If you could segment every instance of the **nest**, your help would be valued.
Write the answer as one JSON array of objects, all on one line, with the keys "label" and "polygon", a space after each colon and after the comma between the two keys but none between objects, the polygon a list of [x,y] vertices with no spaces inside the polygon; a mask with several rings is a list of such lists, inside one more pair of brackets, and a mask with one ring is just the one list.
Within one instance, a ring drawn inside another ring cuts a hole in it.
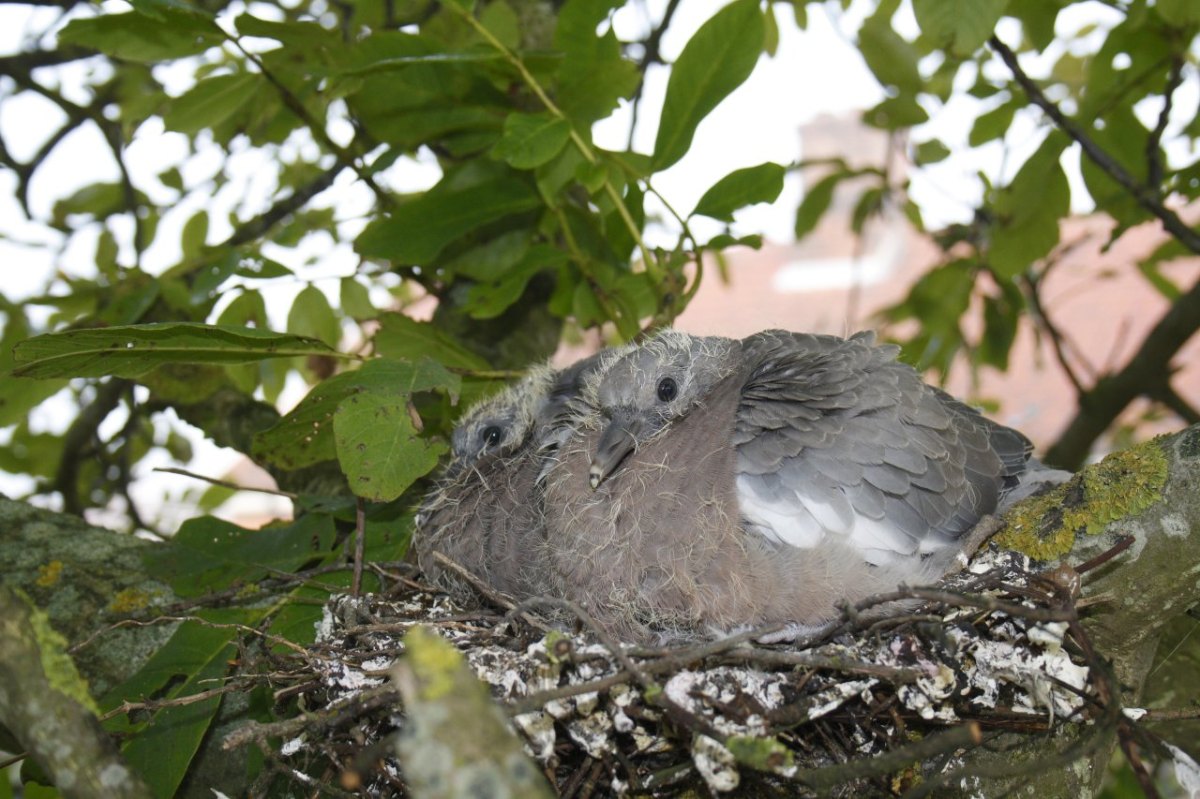
[{"label": "nest", "polygon": [[789,796],[921,796],[949,783],[964,789],[982,777],[972,769],[970,755],[977,747],[1001,748],[1011,732],[1047,733],[1064,724],[1094,731],[1096,720],[1109,712],[1107,676],[1077,622],[1078,577],[1072,571],[1038,575],[1015,553],[988,553],[935,589],[901,589],[842,609],[842,620],[819,634],[780,643],[760,643],[770,630],[753,630],[719,640],[654,647],[617,645],[560,602],[516,606],[494,596],[468,608],[411,576],[395,573],[393,589],[385,594],[337,597],[327,605],[316,645],[292,656],[284,686],[275,668],[276,699],[295,699],[306,712],[302,718],[241,731],[241,740],[285,740],[268,755],[275,772],[305,786],[342,784],[342,790],[369,797],[404,796],[403,768],[394,755],[393,737],[404,725],[402,702],[388,675],[413,624],[427,625],[458,648],[492,693],[559,797],[718,795]]}]

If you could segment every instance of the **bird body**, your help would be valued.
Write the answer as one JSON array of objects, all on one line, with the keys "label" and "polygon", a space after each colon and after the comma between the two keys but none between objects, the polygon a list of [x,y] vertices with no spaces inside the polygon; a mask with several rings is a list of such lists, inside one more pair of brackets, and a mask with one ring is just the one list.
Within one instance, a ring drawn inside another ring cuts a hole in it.
[{"label": "bird body", "polygon": [[424,500],[416,516],[415,549],[421,571],[441,587],[462,594],[466,586],[439,565],[433,554],[439,551],[499,591],[521,598],[545,592],[546,574],[538,553],[545,520],[537,482],[545,458],[556,450],[570,430],[570,410],[585,378],[600,360],[594,356],[558,372],[545,365],[532,368],[524,379],[471,407],[460,420],[451,437],[451,457],[437,483]]},{"label": "bird body", "polygon": [[870,332],[845,338],[768,330],[740,340],[665,331],[640,344],[608,351],[560,372],[536,369],[524,381],[468,411],[455,433],[452,462],[418,514],[416,546],[421,567],[445,587],[458,587],[431,556],[440,550],[496,589],[520,598],[547,593],[574,600],[610,631],[632,639],[690,636],[778,622],[814,627],[836,616],[836,604],[893,589],[902,582],[933,582],[979,544],[970,532],[1037,468],[1028,439],[923,382],[912,368],[896,361],[897,347],[876,345]]},{"label": "bird body", "polygon": [[922,382],[914,370],[896,361],[897,348],[876,346],[869,332],[848,339],[769,330],[740,341],[668,331],[613,356],[590,377],[581,399],[591,410],[576,421],[576,432],[544,479],[547,560],[560,590],[590,609],[602,622],[633,634],[693,632],[780,621],[812,625],[834,616],[837,599],[855,600],[907,581],[929,581],[942,575],[967,545],[969,531],[1017,481],[1029,458],[1029,440]]}]

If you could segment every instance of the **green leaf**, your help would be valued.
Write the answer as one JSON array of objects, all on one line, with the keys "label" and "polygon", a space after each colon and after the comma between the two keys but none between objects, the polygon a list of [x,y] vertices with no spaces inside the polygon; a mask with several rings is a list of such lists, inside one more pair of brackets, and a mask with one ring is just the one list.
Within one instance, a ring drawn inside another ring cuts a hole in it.
[{"label": "green leaf", "polygon": [[957,0],[950,2],[943,0],[913,0],[913,9],[918,23],[923,33],[939,47],[948,48],[955,56],[968,57],[981,47],[992,33],[997,23],[1006,10],[1008,0]]},{"label": "green leaf", "polygon": [[805,192],[802,202],[797,210],[794,233],[797,240],[801,239],[813,230],[829,207],[838,183],[848,175],[842,172],[836,172],[823,178]]},{"label": "green leaf", "polygon": [[1069,0],[1008,0],[1008,14],[1020,20],[1024,28],[1026,36],[1037,51],[1043,51],[1055,38],[1055,25],[1058,13]]},{"label": "green leaf", "polygon": [[887,98],[863,114],[864,121],[868,124],[881,129],[893,131],[916,126],[928,121],[928,113],[920,106],[914,95],[902,94],[898,96]]},{"label": "green leaf", "polygon": [[943,160],[950,155],[950,150],[944,143],[936,139],[931,140],[919,143],[916,147],[915,156],[915,162],[919,165],[926,165],[939,162]]},{"label": "green leaf", "polygon": [[[238,650],[231,642],[237,631],[231,627],[206,627],[190,620],[182,624],[134,676],[108,694],[101,703],[105,711],[118,707],[123,699],[137,701],[143,698],[176,699],[203,693],[220,683]],[[162,708],[153,713],[152,719],[140,727],[123,748],[123,757],[145,781],[153,794],[164,799],[175,796],[220,707],[221,697],[217,695],[196,701]],[[195,615],[216,622],[239,622],[253,624],[256,620],[250,612],[205,610]],[[105,724],[109,730],[129,734],[135,731],[121,714]]]},{"label": "green leaf", "polygon": [[502,136],[493,149],[493,155],[504,160],[516,169],[532,169],[550,161],[563,149],[569,139],[570,125],[567,121],[548,112],[537,114],[528,114],[513,112],[506,118]]},{"label": "green leaf", "polygon": [[[1145,153],[1149,132],[1137,118],[1129,104],[1121,104],[1105,113],[1102,127],[1092,129],[1089,134],[1093,141],[1104,150],[1107,156],[1120,165],[1138,182],[1145,182],[1147,178]],[[1150,218],[1149,212],[1143,208],[1134,196],[1114,180],[1088,156],[1083,155],[1080,166],[1084,183],[1098,210],[1109,213],[1119,224],[1118,232]],[[1160,164],[1165,161],[1165,155],[1159,149]]]},{"label": "green leaf", "polygon": [[479,184],[457,189],[448,189],[440,185],[418,198],[398,208],[390,217],[373,222],[359,237],[356,246],[361,255],[406,263],[422,264],[430,261],[447,245],[482,225],[513,214],[533,209],[541,204],[538,193],[525,183],[512,177],[501,177]]},{"label": "green leaf", "polygon": [[530,279],[539,272],[567,263],[568,259],[565,253],[549,245],[539,244],[532,248],[494,283],[472,286],[468,293],[466,309],[470,317],[478,319],[491,319],[501,314],[521,297]]},{"label": "green leaf", "polygon": [[859,32],[858,47],[868,67],[882,86],[891,88],[902,95],[913,97],[922,89],[922,82],[918,67],[918,54],[913,45],[901,37],[893,28],[890,21],[892,9],[885,3],[863,24]]},{"label": "green leaf", "polygon": [[134,379],[161,365],[179,363],[239,364],[274,358],[334,354],[333,350],[314,339],[250,328],[232,328],[193,323],[156,323],[151,324],[75,330],[38,336],[19,343],[14,349],[14,358],[18,366],[13,372],[15,376],[42,378],[115,376]]},{"label": "green leaf", "polygon": [[1200,5],[1194,0],[1156,0],[1155,10],[1168,24],[1181,28],[1200,24]]},{"label": "green leaf", "polygon": [[640,73],[636,64],[623,57],[620,44],[611,28],[601,35],[597,32],[612,10],[623,4],[617,0],[568,0],[559,11],[553,44],[564,56],[558,70],[556,100],[560,108],[575,124],[578,130],[590,130],[591,123],[606,117],[617,107],[619,100],[630,97],[640,82]]},{"label": "green leaf", "polygon": [[968,144],[974,148],[993,140],[1003,138],[1011,126],[1016,111],[1024,104],[1013,98],[982,114],[976,119],[969,134]]},{"label": "green leaf", "polygon": [[261,75],[242,73],[231,75],[218,75],[201,80],[181,96],[169,102],[163,115],[163,124],[166,129],[193,136],[202,130],[212,128],[234,115],[253,99],[261,86]]},{"label": "green leaf", "polygon": [[55,202],[52,211],[52,226],[61,229],[68,228],[69,216],[79,214],[86,214],[99,221],[125,210],[125,188],[119,183],[94,183],[82,187],[72,194]]},{"label": "green leaf", "polygon": [[368,288],[353,277],[344,277],[340,282],[340,305],[344,313],[357,321],[361,321],[374,318],[379,314],[371,301]]},{"label": "green leaf", "polygon": [[254,530],[247,529],[213,517],[194,518],[184,522],[177,534],[160,546],[148,549],[143,556],[150,573],[170,584],[177,594],[185,597],[198,596],[236,584],[250,585],[276,572],[292,572],[310,563],[330,557],[333,551],[335,531],[332,518],[318,514],[306,514],[293,523]]},{"label": "green leaf", "polygon": [[338,460],[355,495],[374,501],[385,502],[395,499],[416,480],[436,467],[441,455],[450,449],[445,442],[421,438],[414,427],[405,400],[373,393],[353,395],[340,405],[333,418]]},{"label": "green leaf", "polygon": [[324,292],[312,285],[307,285],[295,298],[289,311],[287,328],[290,333],[317,339],[333,347],[337,345],[341,337],[341,329],[340,324]]},{"label": "green leaf", "polygon": [[204,16],[165,11],[158,20],[136,13],[105,14],[88,18],[77,18],[68,23],[58,34],[59,45],[74,45],[90,48],[122,60],[152,63],[201,54],[210,48],[222,43],[224,36],[214,22]]},{"label": "green leaf", "polygon": [[390,400],[405,401],[416,391],[443,390],[456,399],[461,386],[461,379],[425,356],[413,362],[383,358],[369,361],[359,369],[335,375],[319,384],[289,413],[273,426],[257,434],[253,446],[253,455],[285,469],[293,470],[335,458],[337,454],[331,424],[340,405],[351,396],[368,393],[379,394]]},{"label": "green leaf", "polygon": [[1045,256],[1059,242],[1059,220],[1069,213],[1070,195],[1067,179],[1059,159],[1065,147],[1065,138],[1060,134],[1051,134],[1021,168],[1009,186],[1002,191],[995,204],[999,224],[993,229],[987,262],[1001,277],[1012,278],[1024,271],[1035,261]]},{"label": "green leaf", "polygon": [[706,191],[699,201],[693,213],[731,222],[734,211],[749,205],[774,202],[782,190],[786,171],[783,166],[768,162],[756,166],[736,170],[723,178]]},{"label": "green leaf", "polygon": [[734,0],[702,25],[685,46],[673,67],[669,79],[654,150],[653,165],[656,170],[662,170],[678,161],[689,149],[698,125],[726,96],[743,83],[753,70],[763,49],[765,30],[762,13],[758,0]]},{"label": "green leaf", "polygon": [[205,246],[209,225],[209,219],[207,210],[202,209],[197,212],[184,224],[181,235],[181,250],[185,260],[195,258]]},{"label": "green leaf", "polygon": [[491,368],[486,361],[431,323],[418,321],[399,313],[389,313],[380,316],[380,327],[374,339],[376,350],[386,358],[417,360],[423,357],[432,358],[448,367],[482,371]]},{"label": "green leaf", "polygon": [[260,37],[273,39],[291,47],[312,49],[339,46],[342,42],[340,32],[335,29],[329,29],[316,22],[306,21],[271,21],[258,18],[248,13],[243,13],[234,19],[238,33],[244,36]]}]

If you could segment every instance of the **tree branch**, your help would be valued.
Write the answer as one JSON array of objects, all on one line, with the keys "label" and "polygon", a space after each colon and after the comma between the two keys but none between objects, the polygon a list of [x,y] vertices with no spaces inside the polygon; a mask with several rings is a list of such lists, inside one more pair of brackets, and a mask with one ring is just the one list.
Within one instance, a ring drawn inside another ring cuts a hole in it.
[{"label": "tree branch", "polygon": [[1080,145],[1086,155],[1110,177],[1135,198],[1140,205],[1161,221],[1163,227],[1193,253],[1200,254],[1200,234],[1181,220],[1175,213],[1163,205],[1156,189],[1138,181],[1088,136],[1081,126],[1064,114],[1055,103],[1049,100],[1038,86],[1021,68],[1013,51],[993,35],[988,41],[991,48],[999,55],[1032,102],[1043,110],[1057,126]]},{"label": "tree branch", "polygon": [[[1200,284],[1199,280],[1190,290],[1178,298],[1144,339],[1137,352],[1119,372],[1103,377],[1088,391],[1079,395],[1077,414],[1046,456],[1047,463],[1069,469],[1078,469],[1091,446],[1133,399],[1140,395],[1152,398],[1163,388],[1170,370],[1170,361],[1200,326]],[[1165,229],[1192,253],[1200,254],[1200,234],[1162,203],[1158,187],[1139,182],[1088,136],[1081,126],[1065,115],[1021,68],[1013,51],[993,35],[988,45],[999,55],[1032,102],[1043,110],[1058,127],[1079,144],[1085,154],[1110,177],[1132,195],[1139,204],[1159,220]]]}]

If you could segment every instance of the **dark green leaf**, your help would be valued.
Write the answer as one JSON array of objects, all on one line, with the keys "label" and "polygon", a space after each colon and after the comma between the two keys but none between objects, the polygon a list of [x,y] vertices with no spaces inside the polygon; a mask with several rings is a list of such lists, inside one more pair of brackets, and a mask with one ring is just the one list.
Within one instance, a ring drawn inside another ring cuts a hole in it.
[{"label": "dark green leaf", "polygon": [[273,358],[334,354],[318,340],[250,328],[232,328],[193,323],[155,323],[143,325],[75,330],[38,336],[19,343],[15,348],[16,376],[43,378],[116,376],[134,379],[163,364],[188,363],[237,364]]},{"label": "dark green leaf", "polygon": [[802,202],[797,210],[794,233],[797,240],[801,239],[814,229],[828,208],[832,200],[834,192],[838,184],[847,174],[840,172],[836,172],[823,178],[805,192]]},{"label": "dark green leaf", "polygon": [[301,336],[317,339],[333,347],[337,345],[341,337],[341,329],[340,324],[324,292],[312,285],[308,285],[295,298],[289,311],[287,323],[288,332]]},{"label": "dark green leaf", "polygon": [[922,142],[916,146],[916,156],[915,160],[918,165],[926,165],[939,162],[949,156],[950,150],[944,143],[936,139]]},{"label": "dark green leaf", "polygon": [[341,404],[334,415],[334,428],[338,459],[354,494],[372,501],[385,502],[395,499],[417,479],[435,468],[441,455],[450,449],[444,442],[421,438],[413,426],[406,400],[373,393],[351,395]]},{"label": "dark green leaf", "polygon": [[868,67],[882,86],[893,88],[903,95],[914,96],[922,89],[922,82],[918,68],[918,55],[913,45],[901,37],[891,25],[891,10],[887,4],[881,4],[879,8],[862,26],[859,32],[859,49]]},{"label": "dark green leaf", "polygon": [[1157,0],[1154,10],[1169,24],[1181,28],[1200,25],[1200,5],[1194,0]]},{"label": "dark green leaf", "polygon": [[260,87],[261,75],[243,73],[231,75],[217,75],[198,82],[189,90],[168,104],[163,115],[164,128],[193,136],[202,130],[212,128],[241,110],[243,106],[254,98]]},{"label": "dark green leaf", "polygon": [[978,147],[990,141],[1003,138],[1007,133],[1012,124],[1015,113],[1024,102],[1022,97],[1022,101],[1011,99],[980,115],[975,121],[969,134],[968,142],[971,147]]},{"label": "dark green leaf", "polygon": [[468,293],[467,311],[473,319],[491,319],[501,314],[521,297],[530,279],[540,271],[556,267],[567,262],[567,254],[548,245],[540,244],[532,248],[494,283],[473,286]]},{"label": "dark green leaf", "polygon": [[59,44],[88,47],[123,60],[151,63],[200,54],[224,41],[224,36],[214,22],[203,16],[168,11],[156,20],[138,13],[105,14],[88,18],[77,18],[69,22],[58,34]]},{"label": "dark green leaf", "polygon": [[693,213],[731,222],[733,212],[748,205],[774,202],[782,190],[786,171],[783,166],[769,162],[757,166],[736,170],[723,178],[706,191],[699,201]]},{"label": "dark green leaf", "polygon": [[432,260],[445,246],[485,223],[537,207],[541,203],[538,195],[528,184],[511,177],[503,177],[461,189],[446,189],[439,186],[396,210],[390,217],[373,222],[358,238],[357,247],[362,255],[407,263],[422,264]]},{"label": "dark green leaf", "polygon": [[418,360],[422,357],[429,357],[449,367],[470,370],[486,370],[490,368],[487,362],[429,322],[418,321],[402,314],[390,313],[380,316],[380,327],[374,339],[376,350],[386,358]]},{"label": "dark green leaf", "polygon": [[685,46],[673,67],[669,79],[654,150],[653,165],[656,170],[662,170],[678,161],[689,149],[697,126],[726,96],[743,83],[753,70],[763,49],[765,31],[762,13],[758,0],[734,0],[702,25]]},{"label": "dark green leaf", "polygon": [[213,517],[202,517],[186,521],[175,536],[161,546],[147,550],[144,556],[151,574],[169,583],[180,596],[197,596],[239,583],[252,584],[278,571],[291,572],[311,562],[329,557],[332,551],[335,532],[331,517],[308,513],[293,523],[254,530],[246,529]]},{"label": "dark green leaf", "polygon": [[1045,256],[1059,242],[1059,221],[1069,212],[1070,198],[1069,185],[1059,159],[1065,146],[1065,137],[1052,133],[1021,168],[1009,186],[1002,191],[996,203],[996,211],[999,221],[992,233],[987,263],[1003,278],[1012,278],[1024,271],[1035,261]]},{"label": "dark green leaf", "polygon": [[195,258],[205,246],[209,224],[208,212],[202,208],[190,217],[183,227],[181,235],[181,250],[185,260]]},{"label": "dark green leaf", "polygon": [[361,321],[374,318],[379,314],[370,299],[369,289],[353,277],[344,277],[340,282],[340,305],[344,313],[357,321]]},{"label": "dark green leaf", "polygon": [[602,34],[597,31],[613,9],[622,4],[617,0],[568,0],[559,11],[553,45],[565,55],[558,69],[556,100],[560,108],[574,123],[579,130],[589,130],[592,122],[605,118],[616,108],[620,99],[630,97],[639,83],[640,74],[635,63],[623,57],[620,44],[611,29]]},{"label": "dark green leaf", "polygon": [[[154,652],[139,672],[108,695],[101,704],[105,710],[115,708],[124,700],[137,701],[147,697],[175,699],[203,693],[222,681],[238,649],[231,643],[237,631],[227,624],[237,622],[253,624],[257,619],[248,612],[206,610],[196,615],[227,626],[206,627],[197,622],[186,622],[177,629],[166,644]],[[164,707],[154,712],[151,721],[138,730],[123,748],[123,757],[145,781],[154,796],[163,798],[175,796],[220,707],[221,696],[212,696],[196,701]],[[118,715],[106,724],[111,731],[132,732],[124,715]]]},{"label": "dark green leaf", "polygon": [[493,149],[493,154],[518,169],[532,169],[548,162],[556,156],[567,143],[570,133],[570,124],[564,119],[549,113],[529,114],[514,112],[505,119],[503,135]]},{"label": "dark green leaf", "polygon": [[337,454],[331,425],[337,410],[349,397],[367,393],[378,394],[390,400],[404,403],[414,391],[444,390],[453,398],[457,398],[461,383],[460,379],[429,358],[423,357],[414,361],[383,359],[370,360],[359,369],[335,375],[319,384],[289,413],[273,426],[255,435],[253,448],[255,456],[286,469],[293,470],[335,458]]},{"label": "dark green leaf", "polygon": [[1008,14],[1020,20],[1024,27],[1025,34],[1036,50],[1042,51],[1055,39],[1055,23],[1059,12],[1068,0],[1008,0]]}]

